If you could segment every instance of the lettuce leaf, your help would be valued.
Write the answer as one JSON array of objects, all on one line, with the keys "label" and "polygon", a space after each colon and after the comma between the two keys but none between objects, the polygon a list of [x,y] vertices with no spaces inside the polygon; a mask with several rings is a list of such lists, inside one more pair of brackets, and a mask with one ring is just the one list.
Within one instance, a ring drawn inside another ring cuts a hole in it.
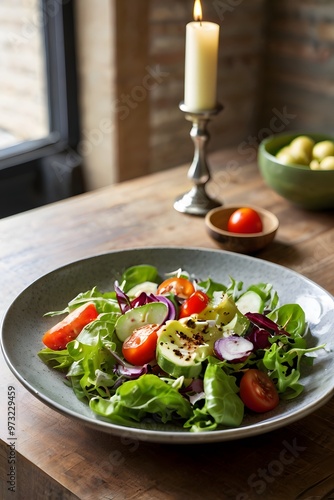
[{"label": "lettuce leaf", "polygon": [[119,312],[119,308],[117,300],[115,291],[103,293],[98,290],[96,286],[94,288],[85,292],[79,294],[73,299],[72,299],[64,309],[59,311],[52,311],[45,314],[45,316],[55,316],[63,314],[67,314],[76,308],[87,302],[91,302],[94,303],[99,313],[115,312]]},{"label": "lettuce leaf", "polygon": [[215,282],[210,278],[205,281],[202,281],[198,283],[198,287],[211,298],[213,297],[215,291],[216,292],[225,292],[226,290],[226,286],[222,284]]},{"label": "lettuce leaf", "polygon": [[237,394],[239,390],[237,386],[235,377],[231,375],[226,374],[224,370],[219,365],[209,363],[205,371],[204,378],[205,406],[206,410],[214,419],[216,423],[231,426],[239,426],[242,421],[244,413],[244,406],[241,400]]},{"label": "lettuce leaf", "polygon": [[157,268],[153,266],[144,264],[130,267],[125,270],[121,278],[122,288],[125,293],[132,288],[137,285],[146,281],[152,282],[159,283],[159,276]]},{"label": "lettuce leaf", "polygon": [[268,317],[283,329],[287,332],[294,337],[299,337],[304,335],[306,327],[306,323],[305,314],[304,310],[297,304],[285,304],[268,314]]},{"label": "lettuce leaf", "polygon": [[163,423],[171,421],[176,414],[182,418],[189,418],[192,413],[192,409],[190,403],[179,393],[177,389],[161,380],[158,376],[152,374],[148,374],[140,377],[136,380],[124,382],[121,386],[117,388],[116,393],[109,399],[104,399],[100,397],[95,397],[90,400],[90,408],[96,413],[107,418],[116,423],[129,424],[140,421],[144,418],[150,416],[158,417]]},{"label": "lettuce leaf", "polygon": [[115,384],[117,377],[113,369],[116,363],[116,360],[110,351],[116,349],[116,345],[114,332],[115,322],[118,316],[113,313],[103,315],[99,318],[86,326],[75,340],[71,341],[67,346],[67,350],[73,361],[73,362],[67,374],[67,377],[71,384],[75,393],[80,400],[84,397],[89,399],[96,394],[106,397],[110,396],[110,390]]},{"label": "lettuce leaf", "polygon": [[237,386],[235,377],[227,374],[219,364],[213,363],[209,363],[206,368],[203,381],[205,397],[205,402],[203,408],[195,408],[192,417],[183,425],[192,432],[196,432],[212,430],[216,429],[218,425],[222,425],[230,427],[236,427],[240,425],[243,419],[244,413],[244,406],[238,395],[239,390]]},{"label": "lettuce leaf", "polygon": [[71,366],[74,360],[69,354],[67,349],[58,351],[53,350],[49,348],[45,348],[37,353],[39,357],[44,363],[49,365],[53,368],[60,371],[64,371]]},{"label": "lettuce leaf", "polygon": [[312,364],[313,358],[309,356],[309,354],[324,347],[323,345],[312,348],[293,347],[286,350],[286,346],[290,340],[287,337],[284,342],[283,336],[282,336],[279,343],[273,343],[270,348],[265,350],[263,358],[260,363],[262,365],[269,371],[270,378],[274,381],[277,389],[280,395],[281,399],[293,399],[300,395],[304,388],[302,384],[299,381],[301,374],[301,362],[305,360],[305,363]]}]

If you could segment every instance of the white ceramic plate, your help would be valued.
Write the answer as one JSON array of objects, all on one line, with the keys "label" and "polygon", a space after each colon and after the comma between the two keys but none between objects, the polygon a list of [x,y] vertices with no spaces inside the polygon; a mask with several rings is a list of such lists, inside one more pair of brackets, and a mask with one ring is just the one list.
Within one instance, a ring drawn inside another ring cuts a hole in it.
[{"label": "white ceramic plate", "polygon": [[[136,439],[159,442],[194,443],[230,440],[252,436],[279,428],[306,416],[327,402],[334,393],[334,358],[328,351],[333,348],[334,300],[332,296],[316,284],[298,274],[280,266],[252,257],[216,250],[181,248],[153,248],[119,251],[93,257],[70,264],[43,276],[23,291],[9,307],[4,320],[2,334],[2,347],[6,361],[16,377],[34,395],[52,408],[93,428],[121,436],[131,436]],[[194,273],[203,280],[209,277],[224,283],[229,283],[229,276],[244,282],[245,286],[252,283],[265,282],[272,283],[279,295],[281,303],[298,303],[304,308],[312,335],[309,339],[310,346],[326,343],[327,351],[319,350],[313,367],[307,372],[303,372],[302,381],[306,389],[298,398],[289,402],[282,402],[274,411],[256,416],[247,416],[241,427],[193,434],[170,425],[145,423],[135,428],[115,425],[100,419],[94,415],[86,404],[78,400],[70,388],[64,384],[63,375],[49,368],[38,358],[37,353],[43,346],[41,342],[42,334],[55,323],[55,318],[42,317],[47,311],[63,309],[77,293],[91,289],[95,284],[102,292],[113,289],[114,280],[119,278],[122,271],[129,266],[145,263],[155,265],[161,274],[182,268]]]}]

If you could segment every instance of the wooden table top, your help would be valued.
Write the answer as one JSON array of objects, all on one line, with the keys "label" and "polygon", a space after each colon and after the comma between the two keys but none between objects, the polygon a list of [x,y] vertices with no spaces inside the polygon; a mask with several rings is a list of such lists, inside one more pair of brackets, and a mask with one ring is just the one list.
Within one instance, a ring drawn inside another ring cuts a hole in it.
[{"label": "wooden table top", "polygon": [[[0,497],[24,499],[111,499],[115,500],[226,499],[245,500],[262,498],[276,500],[334,498],[334,399],[312,414],[288,426],[266,434],[236,441],[199,445],[184,445],[137,442],[93,430],[54,411],[35,398],[15,379],[1,355],[0,366],[1,388],[1,452],[0,456],[1,484]],[[174,199],[190,187],[187,177],[187,166],[178,168],[123,183],[1,220],[0,225],[0,262],[1,318],[17,294],[35,279],[50,271],[75,260],[117,249],[151,246],[191,246],[207,248],[218,248],[206,233],[203,218],[181,214],[173,208]],[[333,212],[308,212],[293,206],[267,188],[259,176],[255,163],[247,163],[241,155],[228,150],[213,154],[209,159],[214,174],[208,190],[215,196],[221,196],[225,204],[256,204],[273,212],[280,218],[280,227],[275,240],[270,246],[258,253],[257,257],[283,265],[304,275],[334,294],[333,268],[334,264],[334,235]],[[10,385],[15,389],[17,438],[11,449],[7,431],[7,390]],[[10,493],[10,474],[14,474],[16,493]],[[15,469],[11,469],[11,458],[15,458]]]}]

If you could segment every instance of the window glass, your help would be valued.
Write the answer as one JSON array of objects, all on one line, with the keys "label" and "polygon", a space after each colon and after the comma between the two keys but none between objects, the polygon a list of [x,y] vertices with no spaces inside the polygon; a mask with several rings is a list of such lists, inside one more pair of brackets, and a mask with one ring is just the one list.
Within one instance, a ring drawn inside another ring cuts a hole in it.
[{"label": "window glass", "polygon": [[28,141],[40,139],[49,135],[49,117],[45,63],[44,19],[40,0],[1,0],[0,7],[0,150]]}]

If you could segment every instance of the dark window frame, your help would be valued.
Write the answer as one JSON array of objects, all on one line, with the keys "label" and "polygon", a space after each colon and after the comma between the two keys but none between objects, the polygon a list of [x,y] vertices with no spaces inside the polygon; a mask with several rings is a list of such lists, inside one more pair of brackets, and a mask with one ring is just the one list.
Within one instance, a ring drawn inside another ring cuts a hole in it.
[{"label": "dark window frame", "polygon": [[75,195],[84,191],[81,156],[77,153],[77,148],[80,138],[80,129],[78,99],[78,85],[76,65],[74,4],[73,0],[41,0],[41,7],[43,11],[43,23],[45,39],[45,66],[48,90],[49,120],[49,135],[39,140],[27,141],[0,151],[0,217],[7,216]]}]

